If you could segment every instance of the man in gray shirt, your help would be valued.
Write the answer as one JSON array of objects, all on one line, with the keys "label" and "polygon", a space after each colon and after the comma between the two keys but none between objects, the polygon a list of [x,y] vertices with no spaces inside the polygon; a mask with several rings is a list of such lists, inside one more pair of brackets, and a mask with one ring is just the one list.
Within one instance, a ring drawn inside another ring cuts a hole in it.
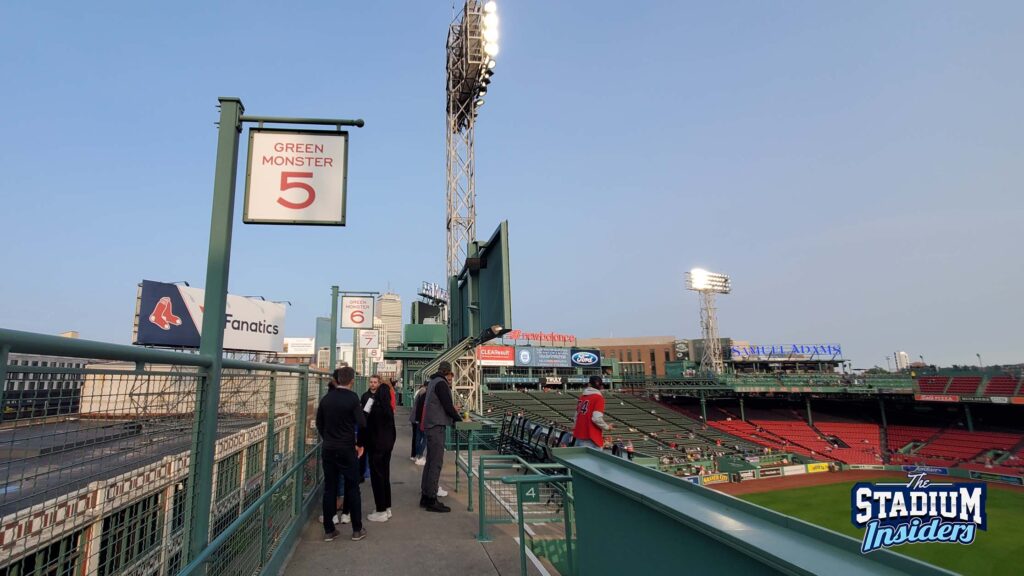
[{"label": "man in gray shirt", "polygon": [[439,478],[443,466],[445,431],[446,427],[462,420],[453,403],[450,385],[454,375],[450,362],[442,361],[437,372],[430,378],[425,395],[423,413],[420,422],[420,428],[426,434],[427,444],[426,462],[422,476],[420,506],[431,512],[450,512],[450,508],[437,499]]}]

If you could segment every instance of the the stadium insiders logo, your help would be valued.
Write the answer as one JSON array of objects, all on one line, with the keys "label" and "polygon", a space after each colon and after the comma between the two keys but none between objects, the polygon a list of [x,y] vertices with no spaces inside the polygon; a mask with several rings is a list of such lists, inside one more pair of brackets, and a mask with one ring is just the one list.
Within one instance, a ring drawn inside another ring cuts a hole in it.
[{"label": "the stadium insiders logo", "polygon": [[987,530],[986,499],[988,494],[984,483],[934,483],[927,480],[925,472],[908,472],[908,482],[904,484],[871,483],[863,482],[855,484],[851,490],[851,521],[857,528],[865,528],[861,551],[867,553],[878,549],[910,543],[949,543],[970,544],[974,542],[977,530]]},{"label": "the stadium insiders logo", "polygon": [[148,318],[150,322],[165,331],[169,330],[171,326],[180,326],[182,323],[181,318],[173,313],[172,308],[172,303],[170,297],[161,297],[157,303]]}]

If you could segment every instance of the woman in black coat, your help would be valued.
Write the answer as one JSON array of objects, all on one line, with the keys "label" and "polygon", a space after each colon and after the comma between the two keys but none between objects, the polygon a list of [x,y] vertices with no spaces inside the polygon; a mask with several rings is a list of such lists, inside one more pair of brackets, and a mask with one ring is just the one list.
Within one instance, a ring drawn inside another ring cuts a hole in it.
[{"label": "woman in black coat", "polygon": [[367,429],[363,440],[368,456],[371,482],[375,503],[376,511],[368,515],[368,520],[378,522],[386,522],[391,516],[390,460],[396,437],[394,415],[390,386],[382,385],[378,376],[370,376],[368,397],[364,403],[364,409],[367,413]]}]

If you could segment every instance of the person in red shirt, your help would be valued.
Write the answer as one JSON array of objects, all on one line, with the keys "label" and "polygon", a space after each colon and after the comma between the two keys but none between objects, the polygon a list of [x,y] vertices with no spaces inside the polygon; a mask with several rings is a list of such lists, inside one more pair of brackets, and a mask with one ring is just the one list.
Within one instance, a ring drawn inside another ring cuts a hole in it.
[{"label": "person in red shirt", "polygon": [[603,432],[613,429],[611,425],[604,420],[605,400],[601,391],[604,387],[603,381],[600,376],[590,376],[589,385],[580,397],[577,404],[573,435],[576,439],[575,446],[589,447],[601,450],[604,445]]}]

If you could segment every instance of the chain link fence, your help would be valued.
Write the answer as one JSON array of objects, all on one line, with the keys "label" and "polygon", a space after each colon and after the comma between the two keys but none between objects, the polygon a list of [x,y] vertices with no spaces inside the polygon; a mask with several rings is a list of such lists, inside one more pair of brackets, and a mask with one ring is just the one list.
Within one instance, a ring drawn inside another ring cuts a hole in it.
[{"label": "chain link fence", "polygon": [[[206,381],[207,359],[197,355],[59,339],[0,330],[0,553],[0,576],[45,575],[171,575],[202,570],[210,574],[253,574],[267,566],[288,535],[300,525],[321,484],[317,436],[311,425],[326,376],[301,368],[224,360],[216,414],[203,414],[197,398]],[[202,418],[216,418],[211,485],[190,486],[190,471]],[[189,564],[189,543],[199,501],[209,499],[208,533],[200,537],[207,545]]]}]

